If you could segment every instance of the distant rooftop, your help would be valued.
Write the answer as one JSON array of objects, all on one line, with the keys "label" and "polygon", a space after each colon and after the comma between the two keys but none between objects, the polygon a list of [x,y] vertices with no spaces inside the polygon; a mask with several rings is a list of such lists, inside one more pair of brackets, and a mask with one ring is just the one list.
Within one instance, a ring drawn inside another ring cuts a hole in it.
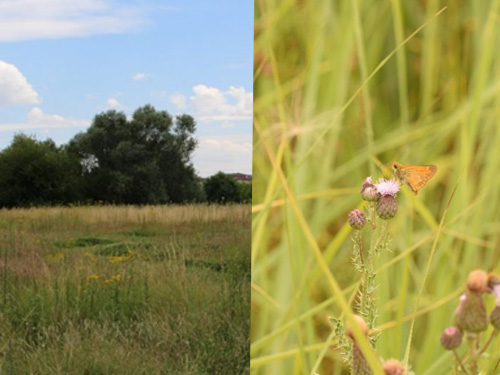
[{"label": "distant rooftop", "polygon": [[240,173],[231,173],[226,175],[233,177],[236,181],[240,182],[244,182],[251,183],[252,181],[252,175]]}]

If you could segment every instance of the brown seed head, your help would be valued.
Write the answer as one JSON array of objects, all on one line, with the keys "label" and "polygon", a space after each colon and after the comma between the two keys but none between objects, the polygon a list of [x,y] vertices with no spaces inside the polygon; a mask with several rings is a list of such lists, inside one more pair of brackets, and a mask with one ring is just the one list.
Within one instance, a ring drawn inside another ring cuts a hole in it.
[{"label": "brown seed head", "polygon": [[480,294],[486,291],[488,284],[488,277],[487,273],[482,270],[474,270],[469,274],[466,286],[469,291],[476,294]]},{"label": "brown seed head", "polygon": [[393,359],[389,359],[384,362],[383,367],[385,374],[390,375],[404,375],[406,372],[403,366],[400,362],[400,361]]}]

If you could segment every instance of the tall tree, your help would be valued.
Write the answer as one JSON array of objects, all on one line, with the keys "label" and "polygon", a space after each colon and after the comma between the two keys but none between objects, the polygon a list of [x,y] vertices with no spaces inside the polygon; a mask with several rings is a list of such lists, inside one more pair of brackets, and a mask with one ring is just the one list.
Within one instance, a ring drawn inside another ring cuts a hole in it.
[{"label": "tall tree", "polygon": [[196,199],[199,194],[199,189],[191,159],[196,143],[194,136],[196,125],[194,119],[188,115],[181,115],[174,119],[165,111],[158,111],[150,104],[136,110],[129,122],[123,112],[107,111],[96,116],[90,128],[84,133],[80,133],[71,140],[69,146],[70,152],[79,156],[82,163],[88,194],[91,199],[111,202],[141,204],[152,203],[180,202]]},{"label": "tall tree", "polygon": [[33,137],[22,134],[17,134],[10,145],[0,153],[0,207],[6,207],[57,204],[73,202],[82,198],[80,165],[78,159],[71,156],[61,147],[57,147],[52,140],[38,141]]}]

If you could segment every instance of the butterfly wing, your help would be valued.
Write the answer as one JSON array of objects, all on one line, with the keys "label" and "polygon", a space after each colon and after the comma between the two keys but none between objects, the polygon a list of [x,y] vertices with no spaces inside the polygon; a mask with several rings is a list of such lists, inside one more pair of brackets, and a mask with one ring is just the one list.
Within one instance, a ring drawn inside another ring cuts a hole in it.
[{"label": "butterfly wing", "polygon": [[404,176],[404,180],[407,185],[412,191],[416,196],[419,190],[423,188],[427,182],[434,176],[437,171],[437,167],[434,165],[426,165],[420,166],[404,165],[406,166],[401,166],[403,171]]}]

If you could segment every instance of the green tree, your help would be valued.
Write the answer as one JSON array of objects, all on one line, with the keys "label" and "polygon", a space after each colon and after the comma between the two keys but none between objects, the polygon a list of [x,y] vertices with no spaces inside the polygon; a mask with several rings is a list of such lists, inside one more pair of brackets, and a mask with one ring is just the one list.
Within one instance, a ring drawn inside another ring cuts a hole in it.
[{"label": "green tree", "polygon": [[178,116],[174,119],[167,111],[158,111],[150,104],[136,110],[129,122],[124,113],[111,110],[95,116],[92,124],[86,132],[78,134],[70,141],[69,150],[80,158],[84,173],[87,194],[90,199],[111,202],[139,204],[181,202],[197,199],[201,192],[191,160],[192,154],[196,146],[194,135],[196,124],[193,118],[188,115]]},{"label": "green tree", "polygon": [[81,184],[82,180],[79,159],[70,156],[63,147],[57,147],[52,140],[38,141],[33,137],[22,134],[17,134],[10,145],[0,153],[0,207],[7,207],[58,204],[72,202],[82,198]]},{"label": "green tree", "polygon": [[238,185],[240,200],[243,203],[251,203],[252,201],[252,184],[250,183],[243,182],[239,182]]},{"label": "green tree", "polygon": [[231,202],[241,202],[240,191],[238,185],[234,178],[231,177],[222,172],[218,172],[218,173],[210,177],[206,180],[204,185],[206,197],[207,201],[213,203],[218,203],[223,204]]}]

